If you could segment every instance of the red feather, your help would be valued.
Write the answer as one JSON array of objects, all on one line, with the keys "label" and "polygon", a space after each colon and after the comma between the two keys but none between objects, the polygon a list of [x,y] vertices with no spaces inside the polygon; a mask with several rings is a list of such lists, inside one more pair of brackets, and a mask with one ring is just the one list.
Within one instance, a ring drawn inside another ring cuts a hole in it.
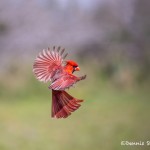
[{"label": "red feather", "polygon": [[61,49],[60,47],[57,48],[53,47],[53,49],[48,48],[47,50],[44,50],[37,56],[33,65],[33,71],[37,79],[40,81],[46,82],[50,81],[52,82],[50,86],[49,85],[49,89],[52,89],[52,117],[60,118],[64,118],[68,117],[71,113],[72,112],[76,110],[80,107],[80,104],[78,104],[84,100],[79,100],[73,97],[63,90],[70,87],[77,82],[86,78],[86,76],[77,77],[71,73],[75,71],[79,70],[78,64],[75,62],[71,60],[65,61],[67,65],[63,66],[63,64],[64,60],[67,55],[68,54],[64,54],[65,49]]},{"label": "red feather", "polygon": [[78,103],[83,102],[83,100],[79,100],[73,97],[66,92],[64,91],[60,91],[52,90],[52,117],[59,118],[67,118],[71,113],[72,112],[73,112],[78,109],[81,105]]}]

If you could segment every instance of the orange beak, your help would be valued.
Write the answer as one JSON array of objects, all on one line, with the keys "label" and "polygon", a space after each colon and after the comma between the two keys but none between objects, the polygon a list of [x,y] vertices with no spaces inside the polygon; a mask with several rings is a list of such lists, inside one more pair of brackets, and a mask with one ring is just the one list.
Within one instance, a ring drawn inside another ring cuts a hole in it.
[{"label": "orange beak", "polygon": [[80,69],[81,68],[77,67],[76,66],[75,71],[79,71]]}]

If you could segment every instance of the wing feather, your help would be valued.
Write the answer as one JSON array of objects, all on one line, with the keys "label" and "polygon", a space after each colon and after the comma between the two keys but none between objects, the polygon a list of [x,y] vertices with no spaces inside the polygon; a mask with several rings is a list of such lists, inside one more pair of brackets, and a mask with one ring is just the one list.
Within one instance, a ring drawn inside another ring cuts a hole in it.
[{"label": "wing feather", "polygon": [[63,55],[63,54],[65,50],[66,49],[61,49],[63,50],[59,53],[62,55]]},{"label": "wing feather", "polygon": [[86,78],[86,75],[79,77],[77,77],[71,74],[66,74],[57,79],[53,81],[51,85],[49,87],[50,89],[57,90],[66,90],[64,89],[68,88],[72,86],[77,82]]},{"label": "wing feather", "polygon": [[59,52],[61,48],[60,45],[57,49],[58,53]]},{"label": "wing feather", "polygon": [[57,47],[53,47],[52,51],[50,48],[46,49],[43,49],[43,51],[39,53],[34,62],[33,67],[33,71],[36,77],[39,81],[47,82],[48,81],[52,81],[53,75],[54,77],[55,72],[59,72],[57,70],[61,68],[62,68],[62,64],[64,59],[63,52],[64,54],[65,49],[61,49],[61,47],[55,48]]}]

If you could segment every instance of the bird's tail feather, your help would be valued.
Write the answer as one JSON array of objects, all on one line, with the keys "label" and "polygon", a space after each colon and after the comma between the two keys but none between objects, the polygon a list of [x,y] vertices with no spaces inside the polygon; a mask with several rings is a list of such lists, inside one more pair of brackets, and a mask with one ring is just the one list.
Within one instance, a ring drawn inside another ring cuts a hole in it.
[{"label": "bird's tail feather", "polygon": [[81,105],[80,106],[80,102],[83,102],[83,100],[80,100],[75,98],[70,95],[65,91],[62,91],[52,90],[52,117],[59,118],[67,118],[70,114],[71,116],[71,112],[73,112],[78,109]]}]

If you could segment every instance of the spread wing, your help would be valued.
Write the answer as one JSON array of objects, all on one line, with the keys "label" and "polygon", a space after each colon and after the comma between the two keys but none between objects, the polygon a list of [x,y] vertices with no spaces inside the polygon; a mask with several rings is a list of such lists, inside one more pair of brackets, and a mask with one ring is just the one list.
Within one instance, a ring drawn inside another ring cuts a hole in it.
[{"label": "spread wing", "polygon": [[64,75],[52,82],[52,83],[49,87],[50,89],[57,90],[65,90],[65,89],[70,87],[77,82],[86,78],[86,75],[79,77],[77,77],[71,74],[66,74]]},{"label": "spread wing", "polygon": [[52,81],[53,76],[58,72],[58,70],[62,68],[62,63],[65,58],[67,55],[68,54],[63,55],[63,54],[65,50],[66,49],[61,49],[61,47],[55,48],[54,46],[52,50],[49,48],[45,50],[45,49],[41,52],[39,54],[36,58],[34,63],[33,66],[33,71],[36,77],[39,81],[47,82],[48,81]]}]

